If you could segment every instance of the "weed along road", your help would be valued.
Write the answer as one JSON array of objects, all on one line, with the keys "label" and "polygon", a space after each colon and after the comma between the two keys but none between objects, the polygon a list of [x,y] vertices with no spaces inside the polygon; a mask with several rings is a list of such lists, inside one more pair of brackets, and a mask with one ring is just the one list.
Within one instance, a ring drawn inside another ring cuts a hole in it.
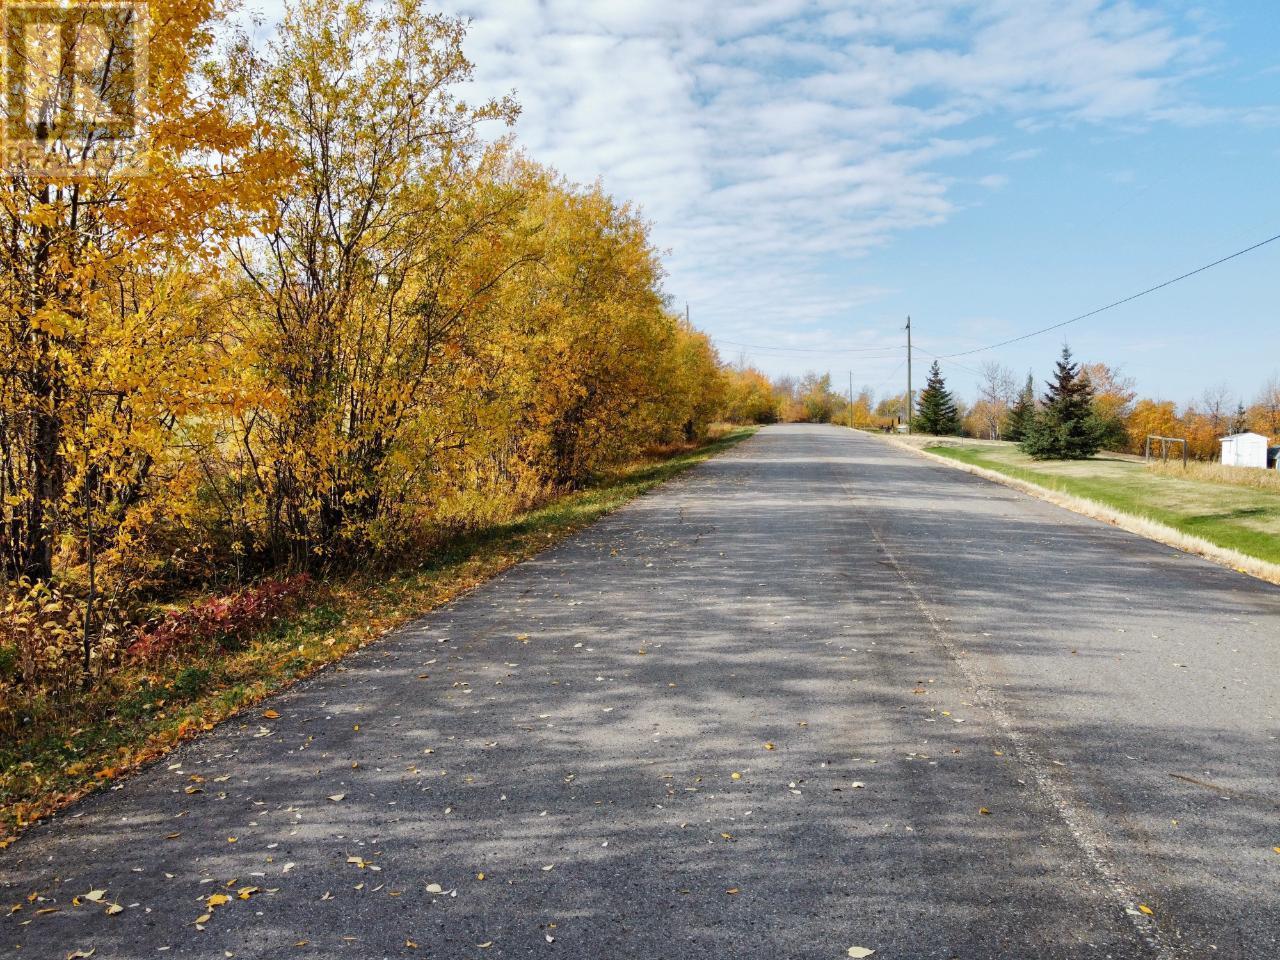
[{"label": "weed along road", "polygon": [[177,751],[148,770],[34,828],[0,856],[0,955],[27,958],[241,957],[628,958],[940,958],[1262,958],[1280,956],[1280,590],[839,428],[776,426],[444,608]]}]

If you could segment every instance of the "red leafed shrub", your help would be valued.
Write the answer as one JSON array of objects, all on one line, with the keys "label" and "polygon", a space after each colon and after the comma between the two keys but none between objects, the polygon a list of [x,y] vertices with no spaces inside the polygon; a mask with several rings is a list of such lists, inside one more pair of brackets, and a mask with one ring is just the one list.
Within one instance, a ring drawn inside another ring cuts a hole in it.
[{"label": "red leafed shrub", "polygon": [[127,649],[126,656],[133,661],[155,660],[185,650],[203,650],[213,646],[225,648],[246,640],[267,627],[282,614],[290,610],[310,586],[312,578],[304,574],[290,578],[267,580],[233,595],[206,600],[184,611],[172,613],[157,622],[148,623],[139,630],[137,638]]}]

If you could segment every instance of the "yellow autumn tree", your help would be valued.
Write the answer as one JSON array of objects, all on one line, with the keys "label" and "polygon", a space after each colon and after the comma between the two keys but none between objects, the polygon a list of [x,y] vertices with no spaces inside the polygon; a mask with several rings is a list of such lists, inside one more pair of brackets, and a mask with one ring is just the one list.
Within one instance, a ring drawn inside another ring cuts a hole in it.
[{"label": "yellow autumn tree", "polygon": [[679,363],[670,356],[679,348],[679,322],[665,309],[660,288],[662,267],[648,236],[648,224],[630,206],[617,204],[598,184],[586,189],[572,187],[552,172],[518,158],[513,168],[527,192],[525,229],[537,244],[536,260],[520,271],[517,297],[508,301],[506,327],[513,346],[509,359],[522,383],[517,414],[522,429],[521,458],[552,486],[577,485],[597,470],[703,415],[680,404],[668,391],[681,389],[663,379],[678,376]]},{"label": "yellow autumn tree", "polygon": [[347,545],[375,542],[399,526],[398,516],[428,475],[448,471],[450,453],[460,442],[443,411],[449,396],[476,384],[479,377],[467,345],[470,323],[512,264],[501,240],[519,211],[520,198],[486,170],[476,128],[483,120],[512,118],[515,108],[507,101],[489,101],[473,109],[456,98],[456,87],[470,76],[471,66],[461,51],[464,22],[430,13],[422,0],[398,0],[377,6],[355,0],[301,0],[289,7],[272,54],[253,65],[242,108],[269,121],[298,173],[278,197],[275,222],[264,236],[237,246],[240,275],[228,296],[228,324],[255,403],[238,411],[225,435],[237,437],[244,453],[222,483],[231,512],[246,526],[237,541],[302,567]]},{"label": "yellow autumn tree", "polygon": [[712,343],[669,309],[662,266],[643,215],[596,185],[581,187],[519,154],[509,142],[481,139],[482,124],[510,122],[517,109],[508,98],[467,105],[457,93],[473,70],[462,52],[465,23],[431,12],[424,0],[295,0],[276,39],[266,50],[223,28],[225,10],[214,0],[153,0],[147,22],[153,85],[132,162],[123,152],[95,165],[69,170],[69,138],[49,140],[61,168],[35,163],[8,171],[0,187],[5,256],[0,265],[0,489],[3,580],[34,577],[41,585],[20,602],[26,626],[0,622],[0,646],[28,646],[56,608],[58,637],[78,632],[88,667],[94,620],[58,592],[92,596],[99,561],[108,560],[114,587],[155,593],[186,584],[240,583],[278,568],[393,560],[409,549],[426,550],[460,529],[488,525],[653,447],[700,440],[724,402],[724,378]]},{"label": "yellow autumn tree", "polygon": [[722,417],[728,422],[746,424],[765,424],[777,422],[780,417],[779,401],[772,384],[767,376],[756,368],[744,364],[729,368],[724,372],[725,382],[725,395]]},{"label": "yellow autumn tree", "polygon": [[1251,429],[1269,437],[1273,441],[1280,441],[1280,378],[1272,376],[1264,385],[1258,394],[1255,401],[1248,410],[1249,424]]},{"label": "yellow autumn tree", "polygon": [[676,440],[689,443],[703,438],[723,406],[726,393],[726,384],[719,355],[707,335],[694,328],[684,317],[668,315],[668,322],[674,327],[674,336],[666,354],[667,361],[657,383],[660,394],[657,428],[660,442]]},{"label": "yellow autumn tree", "polygon": [[1120,371],[1101,362],[1084,364],[1083,371],[1088,378],[1093,389],[1093,413],[1102,426],[1102,441],[1104,449],[1124,452],[1132,446],[1127,422],[1133,410],[1136,397],[1133,379]]},{"label": "yellow autumn tree", "polygon": [[[195,69],[210,54],[222,8],[212,0],[150,0],[146,18],[114,27],[105,37],[80,12],[63,26],[77,48],[105,44],[114,53],[143,39],[150,52],[148,83],[104,69],[96,96],[136,111],[128,155],[79,132],[77,123],[49,124],[31,132],[37,151],[9,164],[0,178],[0,222],[4,252],[0,259],[0,495],[3,502],[2,561],[7,572],[42,580],[51,577],[60,548],[77,555],[119,547],[148,509],[178,421],[218,392],[206,358],[206,317],[199,304],[205,278],[225,239],[244,231],[269,197],[280,166],[280,155],[250,150],[253,130],[228,116],[218,76]],[[63,83],[72,83],[76,60],[45,51]]]},{"label": "yellow autumn tree", "polygon": [[1149,436],[1184,437],[1185,426],[1178,416],[1175,404],[1171,401],[1160,401],[1144,398],[1136,402],[1126,421],[1131,449],[1140,452],[1145,449],[1146,438]]}]

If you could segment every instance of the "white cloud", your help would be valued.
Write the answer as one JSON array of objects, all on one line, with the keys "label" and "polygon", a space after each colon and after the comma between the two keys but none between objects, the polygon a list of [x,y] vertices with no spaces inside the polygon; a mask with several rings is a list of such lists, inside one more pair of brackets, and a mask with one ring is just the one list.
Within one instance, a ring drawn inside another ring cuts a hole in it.
[{"label": "white cloud", "polygon": [[1043,154],[1043,148],[1035,147],[1018,149],[1008,154],[1004,159],[1010,162],[1023,162],[1034,159]]},{"label": "white cloud", "polygon": [[[727,338],[744,329],[784,343],[797,330],[839,327],[852,306],[879,292],[848,280],[844,265],[903,231],[941,223],[955,213],[950,188],[961,181],[998,189],[1005,160],[1031,160],[1039,148],[1016,144],[1026,133],[1065,123],[1205,122],[1209,112],[1181,96],[1181,80],[1206,62],[1209,46],[1194,30],[1135,0],[747,0],[730,4],[717,0],[444,0],[444,9],[474,18],[466,48],[477,69],[476,97],[515,90],[523,109],[517,135],[533,156],[581,182],[601,178],[611,193],[638,202],[655,224],[656,243],[670,250],[670,292],[695,304],[698,322]],[[992,170],[956,176],[948,167],[961,156],[989,158]],[[989,157],[994,123],[1010,133],[1003,157]]]}]

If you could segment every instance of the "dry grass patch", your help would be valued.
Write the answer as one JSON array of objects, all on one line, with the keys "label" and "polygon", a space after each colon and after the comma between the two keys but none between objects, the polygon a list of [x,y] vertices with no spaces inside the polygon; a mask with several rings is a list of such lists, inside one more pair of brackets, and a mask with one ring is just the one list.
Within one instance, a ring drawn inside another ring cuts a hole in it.
[{"label": "dry grass patch", "polygon": [[1280,471],[1254,468],[1226,467],[1219,463],[1190,462],[1185,468],[1181,463],[1155,461],[1147,465],[1146,469],[1156,475],[1199,482],[1243,487],[1280,494]]}]

